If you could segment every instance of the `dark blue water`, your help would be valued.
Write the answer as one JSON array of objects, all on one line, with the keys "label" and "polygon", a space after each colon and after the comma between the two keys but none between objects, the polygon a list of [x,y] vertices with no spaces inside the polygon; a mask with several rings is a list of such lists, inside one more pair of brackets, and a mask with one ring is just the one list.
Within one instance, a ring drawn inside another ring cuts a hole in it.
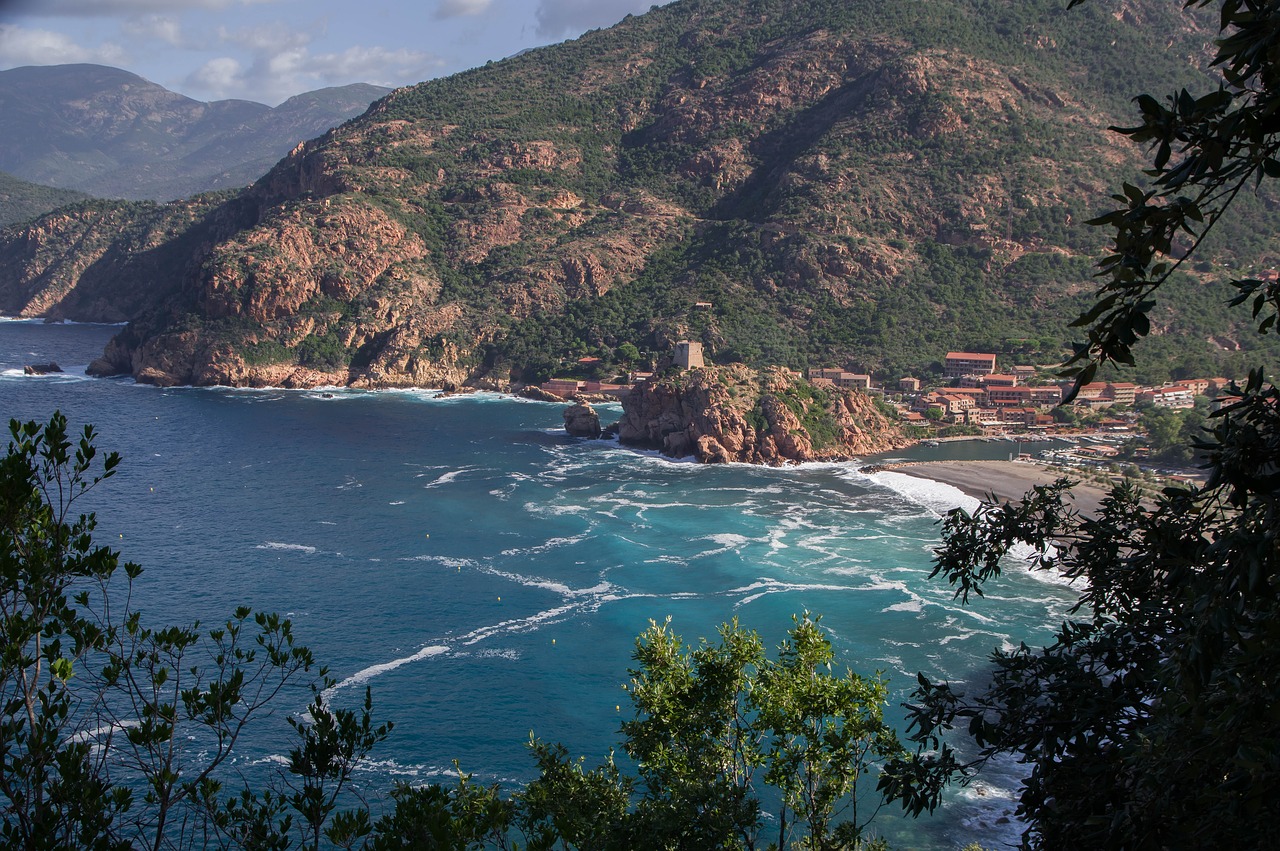
[{"label": "dark blue water", "polygon": [[[122,471],[92,495],[102,540],[145,567],[137,598],[151,622],[220,621],[238,604],[289,614],[299,640],[310,646],[341,683],[334,700],[359,698],[371,686],[378,715],[397,724],[363,781],[369,789],[386,788],[394,777],[422,780],[447,776],[455,759],[482,780],[528,780],[527,736],[563,741],[593,762],[617,744],[635,635],[666,616],[687,640],[714,634],[717,625],[735,616],[776,645],[796,612],[820,612],[843,662],[859,672],[885,671],[895,692],[888,714],[897,721],[917,671],[954,680],[977,676],[991,648],[1046,638],[1072,596],[1056,586],[1018,575],[977,606],[960,607],[945,586],[927,580],[940,512],[971,500],[949,487],[890,473],[862,475],[853,464],[774,469],[696,466],[564,436],[559,406],[485,395],[435,400],[430,392],[274,391],[160,389],[81,375],[115,328],[0,322],[0,417],[46,419],[54,409],[98,429],[100,447],[122,453]],[[997,825],[1017,776],[1005,771],[958,795],[934,818],[913,823],[886,811],[876,828],[898,847],[951,848],[976,840],[991,847],[1016,835],[1017,825]],[[244,763],[268,763],[284,751],[276,732],[263,732],[240,746]],[[21,365],[52,360],[68,369],[62,376],[24,377]]]}]

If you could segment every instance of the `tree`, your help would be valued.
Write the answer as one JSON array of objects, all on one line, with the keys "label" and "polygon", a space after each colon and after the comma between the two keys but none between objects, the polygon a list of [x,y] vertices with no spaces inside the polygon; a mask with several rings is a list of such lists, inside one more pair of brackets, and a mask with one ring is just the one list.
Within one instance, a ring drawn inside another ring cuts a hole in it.
[{"label": "tree", "polygon": [[[1221,71],[1222,86],[1198,98],[1184,89],[1160,102],[1147,93],[1134,98],[1141,114],[1141,124],[1113,130],[1150,147],[1152,157],[1148,188],[1126,183],[1114,199],[1124,206],[1089,222],[1114,230],[1113,250],[1098,263],[1103,282],[1093,307],[1072,324],[1087,328],[1086,339],[1068,362],[1077,384],[1065,402],[1107,362],[1133,366],[1132,347],[1150,332],[1150,315],[1158,289],[1195,256],[1196,251],[1244,189],[1280,175],[1280,138],[1272,116],[1280,105],[1280,84],[1276,56],[1280,38],[1275,25],[1280,12],[1272,0],[1186,0],[1184,8],[1219,7],[1220,38],[1212,65]],[[1248,278],[1229,281],[1235,292],[1231,305],[1248,304],[1261,334],[1275,330],[1280,301],[1280,280]],[[1071,0],[1070,8],[1086,1]]]},{"label": "tree", "polygon": [[[636,781],[619,781],[610,761],[593,780],[617,806],[631,788],[639,790],[639,803],[619,821],[620,847],[705,848],[849,849],[859,847],[860,837],[880,805],[880,796],[857,783],[883,761],[906,755],[893,730],[882,718],[888,690],[882,678],[833,671],[834,652],[817,619],[806,613],[796,619],[775,660],[767,659],[759,636],[733,622],[721,625],[719,642],[687,647],[666,623],[654,624],[637,639],[636,662],[628,688],[637,716],[623,724],[624,748],[637,765]],[[762,803],[754,789],[758,780],[777,791],[774,807],[776,842],[762,836]]]},{"label": "tree", "polygon": [[[946,783],[966,779],[997,754],[1013,754],[1032,768],[1018,801],[1032,847],[1146,848],[1269,847],[1280,803],[1280,596],[1280,396],[1259,368],[1193,443],[1210,475],[1204,487],[1168,488],[1149,504],[1125,483],[1116,487],[1091,518],[1066,506],[1067,480],[1033,489],[1018,505],[985,504],[972,515],[957,510],[947,517],[933,575],[944,575],[966,603],[999,577],[1015,544],[1030,543],[1037,553],[1031,569],[1054,570],[1082,585],[1078,602],[1048,647],[994,652],[989,683],[964,686],[921,678],[909,710],[916,755],[888,767],[881,786],[915,812],[935,806]],[[1215,64],[1222,69],[1224,87],[1200,98],[1182,91],[1163,104],[1146,95],[1137,98],[1143,124],[1119,131],[1152,147],[1151,188],[1125,185],[1119,209],[1094,221],[1115,231],[1114,249],[1099,265],[1103,281],[1096,305],[1076,322],[1088,332],[1071,362],[1078,388],[1104,363],[1132,364],[1132,348],[1147,332],[1156,292],[1196,249],[1243,189],[1280,174],[1280,128],[1272,117],[1280,101],[1280,4],[1272,0],[1219,0],[1221,34]],[[1249,305],[1260,333],[1274,332],[1280,289],[1276,281],[1233,280],[1233,305]],[[965,732],[972,745],[953,748],[942,739],[947,730]],[[1188,7],[1210,6],[1209,0],[1190,0]]]},{"label": "tree", "polygon": [[[303,744],[291,755],[290,776],[299,778],[292,794],[244,789],[224,800],[225,767],[245,730],[275,704],[287,690],[316,676],[313,654],[294,641],[289,620],[241,607],[219,627],[146,625],[131,604],[133,584],[143,573],[135,563],[123,564],[124,588],[119,586],[120,553],[93,544],[94,515],[73,513],[78,501],[117,471],[117,454],[99,458],[89,426],[74,443],[63,415],[55,413],[47,424],[11,422],[8,452],[0,463],[0,816],[0,841],[8,847],[104,849],[190,847],[224,844],[279,848],[289,845],[290,807],[300,815],[300,833],[313,847],[352,768],[390,728],[371,726],[369,696],[362,711],[331,709],[317,690],[307,723],[290,719]],[[334,817],[330,839],[361,835],[358,816]]]}]

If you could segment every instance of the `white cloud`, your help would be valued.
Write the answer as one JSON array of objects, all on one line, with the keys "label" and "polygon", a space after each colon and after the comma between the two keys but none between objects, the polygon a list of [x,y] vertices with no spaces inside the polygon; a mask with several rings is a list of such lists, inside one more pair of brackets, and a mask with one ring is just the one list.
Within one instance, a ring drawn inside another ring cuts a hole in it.
[{"label": "white cloud", "polygon": [[18,0],[14,5],[17,10],[28,14],[45,16],[88,17],[115,17],[120,15],[151,12],[160,13],[172,13],[195,9],[222,9],[237,5],[254,5],[278,2],[283,0]]},{"label": "white cloud", "polygon": [[184,42],[181,26],[177,19],[173,17],[153,14],[129,18],[121,24],[122,31],[127,35],[133,38],[143,40],[159,40],[175,47],[182,46]]},{"label": "white cloud", "polygon": [[266,53],[304,48],[312,40],[312,36],[305,32],[283,22],[277,22],[269,24],[261,24],[232,31],[225,28],[219,28],[218,33],[221,40],[257,53]]},{"label": "white cloud", "polygon": [[652,6],[665,4],[651,0],[540,0],[535,15],[538,35],[549,38],[555,38],[592,29],[613,25],[629,14],[641,14]]},{"label": "white cloud", "polygon": [[490,8],[493,0],[440,0],[434,17],[439,20],[461,17],[476,16],[482,14]]},{"label": "white cloud", "polygon": [[227,40],[249,48],[254,58],[247,64],[226,56],[208,62],[184,80],[185,89],[199,93],[200,97],[215,99],[235,97],[270,103],[277,103],[297,93],[327,86],[363,82],[389,86],[397,86],[426,79],[442,66],[443,62],[432,54],[412,50],[357,46],[335,53],[312,53],[308,47],[309,37],[295,32],[291,36],[280,31],[278,39],[252,37],[245,33],[225,33]]},{"label": "white cloud", "polygon": [[128,58],[124,50],[118,45],[108,42],[89,48],[77,44],[64,34],[46,30],[26,28],[0,23],[0,65],[7,67],[27,65],[48,65],[86,62],[117,65],[127,62]]},{"label": "white cloud", "polygon": [[365,48],[357,46],[338,53],[319,54],[308,58],[305,65],[309,73],[316,75],[326,83],[344,83],[357,80],[388,86],[401,85],[406,81],[417,82],[426,78],[443,66],[443,60],[431,54],[405,49],[392,50],[380,47]]},{"label": "white cloud", "polygon": [[229,57],[220,57],[209,61],[192,73],[187,79],[187,84],[201,91],[211,93],[216,100],[228,97],[240,89],[243,78],[243,68],[236,59]]}]

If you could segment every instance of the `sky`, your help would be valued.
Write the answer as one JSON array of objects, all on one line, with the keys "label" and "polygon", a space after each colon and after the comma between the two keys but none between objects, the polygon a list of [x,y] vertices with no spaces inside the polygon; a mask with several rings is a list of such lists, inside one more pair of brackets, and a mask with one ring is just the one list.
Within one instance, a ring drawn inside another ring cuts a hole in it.
[{"label": "sky", "polygon": [[201,101],[238,98],[275,105],[299,92],[359,82],[395,87],[461,71],[529,49],[574,38],[590,29],[610,26],[631,13],[640,14],[662,0],[0,0],[0,70],[29,65],[93,63],[123,68],[174,91]]}]

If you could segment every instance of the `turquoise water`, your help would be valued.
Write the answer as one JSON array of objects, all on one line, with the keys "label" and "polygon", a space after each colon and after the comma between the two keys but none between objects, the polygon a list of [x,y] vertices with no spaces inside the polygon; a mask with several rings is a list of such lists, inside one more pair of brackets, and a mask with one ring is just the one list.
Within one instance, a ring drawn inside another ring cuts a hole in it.
[{"label": "turquoise water", "polygon": [[[841,660],[859,672],[885,671],[895,694],[887,713],[897,722],[917,671],[954,680],[976,678],[991,648],[1046,638],[1072,598],[1068,590],[1019,574],[974,607],[960,607],[943,584],[926,580],[942,511],[974,502],[950,487],[890,473],[864,475],[853,464],[811,465],[779,470],[743,466],[703,467],[563,435],[559,406],[483,394],[435,400],[429,392],[166,390],[79,375],[115,328],[0,322],[0,416],[45,419],[54,408],[100,431],[99,446],[123,454],[122,471],[93,496],[101,540],[145,567],[138,599],[151,621],[220,620],[240,603],[289,614],[302,640],[341,682],[335,700],[358,699],[371,686],[377,714],[397,725],[361,782],[370,790],[386,789],[393,777],[422,781],[449,776],[454,758],[481,780],[528,780],[527,735],[564,742],[592,762],[618,743],[617,725],[628,709],[622,689],[635,637],[651,620],[668,617],[686,639],[713,635],[717,624],[735,616],[776,645],[795,612],[821,612]],[[876,828],[902,848],[953,848],[977,839],[990,847],[1017,836],[1018,826],[1002,823],[1017,774],[1008,766],[958,794],[933,818],[911,823],[886,810]],[[241,747],[242,765],[270,765],[285,749],[271,725]],[[63,376],[24,377],[21,364],[51,360],[68,369]]]}]

